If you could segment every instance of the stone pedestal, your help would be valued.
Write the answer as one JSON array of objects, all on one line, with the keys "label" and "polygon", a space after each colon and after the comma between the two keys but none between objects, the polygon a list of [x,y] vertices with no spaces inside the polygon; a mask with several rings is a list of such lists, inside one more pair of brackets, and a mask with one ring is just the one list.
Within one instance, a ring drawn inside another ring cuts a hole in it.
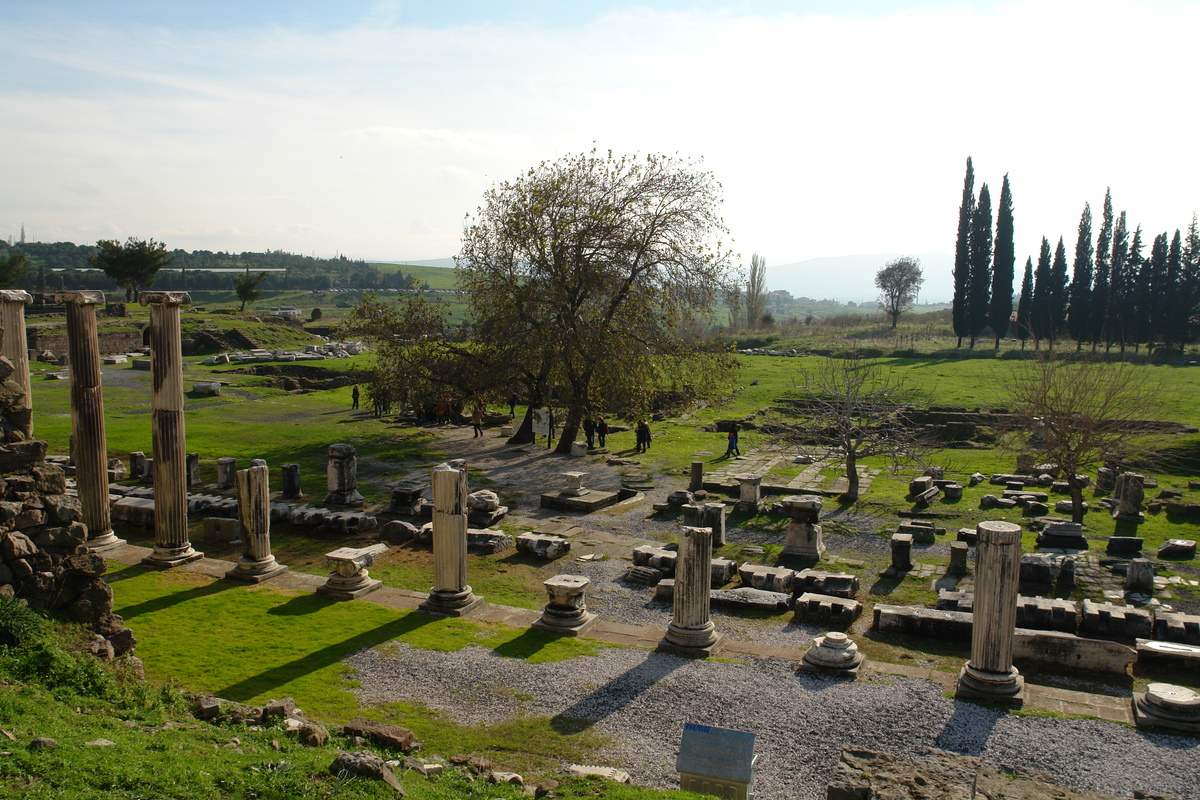
[{"label": "stone pedestal", "polygon": [[725,516],[726,504],[718,502],[704,503],[703,523],[700,527],[712,529],[712,546],[715,549],[726,545],[726,521]]},{"label": "stone pedestal", "polygon": [[910,571],[913,567],[911,556],[913,534],[897,533],[892,535],[890,542],[891,548],[891,569],[897,571]]},{"label": "stone pedestal", "polygon": [[294,463],[282,465],[281,469],[282,475],[282,486],[281,499],[286,500],[301,500],[304,496],[301,488],[300,477],[300,468],[299,464]]},{"label": "stone pedestal", "polygon": [[465,466],[459,467],[443,464],[433,471],[432,489],[433,501],[432,524],[432,540],[434,563],[434,584],[427,599],[420,606],[421,610],[453,616],[463,616],[481,604],[484,599],[475,595],[467,581],[467,475]]},{"label": "stone pedestal", "polygon": [[949,565],[947,569],[947,574],[954,575],[965,575],[968,571],[968,561],[969,545],[965,542],[957,541],[950,544],[951,553]]},{"label": "stone pedestal", "polygon": [[813,644],[805,654],[802,663],[804,667],[827,674],[844,675],[848,677],[857,678],[861,666],[864,660],[856,645],[844,632],[830,632],[822,636],[816,637]]},{"label": "stone pedestal", "polygon": [[186,456],[186,478],[188,487],[195,487],[201,485],[200,472],[200,460],[199,453],[188,453]]},{"label": "stone pedestal", "polygon": [[703,489],[703,481],[704,465],[702,461],[692,461],[690,467],[690,472],[689,491],[694,493]]},{"label": "stone pedestal", "polygon": [[94,551],[103,551],[125,544],[112,531],[108,490],[108,460],[101,378],[96,306],[105,301],[101,291],[72,291],[57,294],[55,299],[66,306],[68,348],[71,362],[70,375],[71,383],[72,437],[76,484],[82,510],[81,519],[88,529],[87,547]]},{"label": "stone pedestal", "polygon": [[734,507],[739,511],[750,513],[757,513],[764,509],[761,498],[761,484],[764,476],[747,474],[735,476],[739,483],[739,499]]},{"label": "stone pedestal", "polygon": [[542,616],[532,624],[534,628],[550,632],[571,635],[578,635],[590,629],[596,623],[596,615],[587,611],[585,593],[590,581],[586,576],[559,574],[543,582],[549,596],[549,601],[543,610]]},{"label": "stone pedestal", "polygon": [[31,295],[23,290],[0,290],[0,353],[10,361],[14,368],[10,379],[22,389],[22,397],[14,401],[12,411],[13,421],[28,440],[33,437],[32,411],[32,400],[27,343],[24,307],[33,301]]},{"label": "stone pedestal", "polygon": [[709,528],[682,527],[676,566],[676,581],[673,600],[673,614],[662,643],[663,648],[690,655],[707,656],[719,651],[724,637],[717,633],[710,617],[710,592],[712,549],[712,532]]},{"label": "stone pedestal", "polygon": [[270,541],[270,493],[268,480],[269,472],[266,466],[254,466],[237,472],[238,512],[244,546],[244,550],[235,567],[224,574],[227,579],[241,582],[257,584],[287,571],[287,567],[277,563],[271,552]]},{"label": "stone pedestal", "polygon": [[1119,503],[1112,516],[1114,520],[1133,522],[1139,524],[1144,522],[1144,515],[1141,511],[1141,505],[1144,498],[1144,476],[1136,473],[1125,473],[1121,475]]},{"label": "stone pedestal", "polygon": [[793,495],[781,499],[780,505],[791,520],[781,555],[802,558],[819,559],[825,551],[821,527],[817,524],[823,504],[823,498],[813,495]]},{"label": "stone pedestal", "polygon": [[416,481],[402,481],[393,488],[391,494],[391,501],[385,510],[389,513],[410,516],[417,516],[424,505],[423,493],[429,488],[428,484],[421,483]]},{"label": "stone pedestal", "polygon": [[1153,593],[1155,572],[1153,562],[1145,558],[1134,558],[1129,562],[1125,586],[1126,592]]},{"label": "stone pedestal", "polygon": [[154,552],[141,563],[157,567],[172,567],[202,558],[203,554],[193,549],[188,539],[187,520],[187,498],[184,405],[180,324],[180,306],[191,302],[185,292],[155,292],[142,292],[140,303],[150,308],[149,342],[152,379],[151,410],[152,422],[155,535]]},{"label": "stone pedestal", "polygon": [[231,457],[223,457],[217,459],[217,489],[229,489],[234,488],[235,483],[236,463],[236,459]]},{"label": "stone pedestal", "polygon": [[1024,701],[1024,679],[1011,664],[1016,623],[1018,586],[1021,556],[1021,526],[999,521],[984,521],[977,524],[976,576],[972,634],[972,658],[959,674],[956,696],[1019,705]]},{"label": "stone pedestal", "polygon": [[328,452],[327,479],[328,492],[323,502],[327,505],[362,506],[364,498],[357,490],[357,469],[356,450],[352,445],[341,443],[329,446]]},{"label": "stone pedestal", "polygon": [[154,458],[147,458],[144,460],[145,468],[140,477],[140,482],[150,485],[154,484]]},{"label": "stone pedestal", "polygon": [[128,478],[131,480],[140,480],[142,476],[147,470],[147,459],[145,453],[141,451],[134,451],[129,454],[129,471]]},{"label": "stone pedestal", "polygon": [[316,589],[317,593],[341,600],[353,600],[381,588],[382,582],[371,578],[366,568],[372,564],[374,556],[387,551],[388,545],[381,543],[362,548],[342,548],[326,554],[326,560],[336,567],[329,575],[326,583]]},{"label": "stone pedestal", "polygon": [[1134,693],[1133,711],[1137,727],[1154,727],[1180,731],[1193,735],[1200,735],[1200,694],[1188,688],[1162,683],[1153,683],[1148,685],[1144,693]]}]

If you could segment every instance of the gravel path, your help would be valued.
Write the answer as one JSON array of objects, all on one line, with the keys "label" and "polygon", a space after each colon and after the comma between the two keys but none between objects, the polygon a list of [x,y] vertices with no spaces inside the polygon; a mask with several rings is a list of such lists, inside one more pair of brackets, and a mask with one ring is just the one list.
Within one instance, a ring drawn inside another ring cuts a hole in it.
[{"label": "gravel path", "polygon": [[630,773],[638,785],[677,789],[674,763],[684,723],[693,722],[756,733],[755,795],[761,800],[822,799],[842,746],[854,744],[904,755],[929,746],[1047,772],[1066,785],[1128,797],[1135,790],[1164,792],[1183,798],[1200,798],[1200,742],[1187,738],[1144,733],[1108,722],[1006,714],[943,697],[941,686],[924,680],[881,676],[855,683],[797,673],[795,665],[780,659],[746,659],[742,661],[696,661],[633,648],[605,648],[598,656],[534,665],[473,646],[449,654],[393,645],[353,655],[349,662],[359,670],[359,700],[366,703],[406,700],[424,703],[468,724],[495,722],[515,713],[587,721],[612,742],[602,755]]}]

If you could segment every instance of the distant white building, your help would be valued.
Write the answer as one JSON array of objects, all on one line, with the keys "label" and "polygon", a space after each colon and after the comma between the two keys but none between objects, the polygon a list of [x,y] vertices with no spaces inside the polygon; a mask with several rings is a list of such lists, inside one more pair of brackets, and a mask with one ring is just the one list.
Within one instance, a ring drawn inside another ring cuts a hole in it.
[{"label": "distant white building", "polygon": [[302,315],[301,309],[294,307],[274,307],[270,309],[270,315],[277,316],[289,319],[300,319]]}]

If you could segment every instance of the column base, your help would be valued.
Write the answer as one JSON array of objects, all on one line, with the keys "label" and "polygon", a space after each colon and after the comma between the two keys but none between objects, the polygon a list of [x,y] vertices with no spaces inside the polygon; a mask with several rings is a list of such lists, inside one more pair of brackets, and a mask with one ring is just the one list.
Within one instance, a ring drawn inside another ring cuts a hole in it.
[{"label": "column base", "polygon": [[316,593],[339,600],[354,600],[377,590],[382,587],[382,581],[363,576],[363,580],[355,581],[335,580],[342,577],[334,571],[326,583],[315,589]]},{"label": "column base", "polygon": [[193,549],[190,544],[182,548],[161,548],[156,546],[152,554],[142,559],[141,565],[162,569],[174,568],[203,558],[204,554]]},{"label": "column base", "polygon": [[462,617],[474,610],[484,602],[484,598],[473,594],[472,588],[468,585],[459,591],[432,590],[426,600],[419,605],[418,609],[425,612],[447,616]]},{"label": "column base", "polygon": [[545,611],[541,617],[530,625],[531,627],[545,632],[575,636],[584,633],[594,627],[598,619],[597,615],[590,612],[561,616]]},{"label": "column base", "polygon": [[84,544],[90,552],[96,553],[108,551],[123,546],[127,544],[126,540],[118,538],[111,530],[102,535],[94,538],[87,539]]},{"label": "column base", "polygon": [[722,648],[725,636],[716,632],[715,627],[711,621],[701,628],[684,628],[669,624],[664,637],[656,649],[666,652],[691,657],[707,657],[715,654]]},{"label": "column base", "polygon": [[284,573],[288,571],[288,567],[280,564],[272,557],[262,561],[248,561],[244,558],[237,561],[237,566],[225,573],[224,578],[231,581],[252,584],[258,584]]},{"label": "column base", "polygon": [[1023,706],[1025,698],[1025,686],[1024,679],[1016,668],[1012,668],[1006,673],[996,673],[984,671],[973,667],[968,663],[960,671],[955,694],[956,699],[977,700],[996,703],[1018,708]]}]

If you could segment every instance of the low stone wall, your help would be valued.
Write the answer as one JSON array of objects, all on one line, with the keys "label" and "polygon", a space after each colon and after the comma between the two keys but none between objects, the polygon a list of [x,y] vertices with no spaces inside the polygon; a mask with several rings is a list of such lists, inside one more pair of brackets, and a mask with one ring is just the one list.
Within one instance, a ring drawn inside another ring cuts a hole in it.
[{"label": "low stone wall", "polygon": [[[132,331],[99,333],[99,353],[104,354],[115,354],[139,350],[143,347],[142,331]],[[27,347],[38,352],[49,351],[59,355],[67,352],[67,336],[65,332],[52,334],[42,333],[35,329],[28,329],[27,334]]]}]

